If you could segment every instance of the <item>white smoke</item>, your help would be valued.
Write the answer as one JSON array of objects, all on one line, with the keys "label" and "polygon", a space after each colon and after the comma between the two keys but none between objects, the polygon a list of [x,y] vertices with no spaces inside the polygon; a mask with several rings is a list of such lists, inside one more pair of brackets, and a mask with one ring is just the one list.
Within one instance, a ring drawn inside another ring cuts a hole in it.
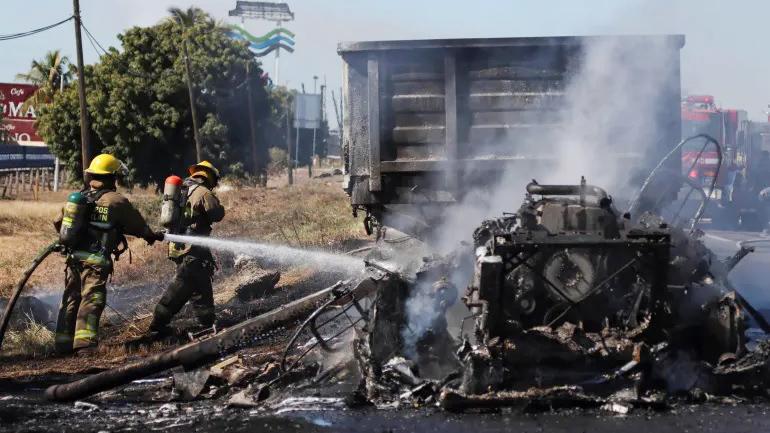
[{"label": "white smoke", "polygon": [[431,331],[442,313],[440,306],[438,305],[431,289],[431,285],[426,283],[422,283],[413,287],[406,304],[406,317],[408,326],[402,329],[401,333],[404,347],[405,355],[416,360],[416,346],[419,341],[427,332]]},{"label": "white smoke", "polygon": [[[664,156],[660,150],[662,135],[660,131],[671,126],[671,119],[662,120],[663,105],[672,101],[665,98],[672,73],[678,66],[671,55],[672,49],[666,39],[597,39],[588,44],[578,72],[571,79],[566,89],[565,107],[561,115],[561,127],[553,140],[560,158],[557,170],[541,176],[543,183],[577,183],[583,174],[592,183],[614,192],[627,186],[633,171],[642,163],[649,167],[649,155]],[[663,143],[672,148],[676,143]],[[677,117],[679,112],[667,112]]]},{"label": "white smoke", "polygon": [[[579,184],[581,176],[585,176],[588,183],[602,187],[616,198],[629,198],[638,184],[640,175],[663,155],[661,146],[673,147],[677,142],[664,143],[662,131],[667,128],[677,128],[678,116],[678,98],[673,103],[676,111],[672,111],[670,92],[678,90],[668,88],[672,74],[678,74],[678,49],[673,49],[665,39],[596,38],[587,43],[564,88],[564,103],[557,116],[557,126],[527,138],[525,143],[504,139],[495,146],[499,149],[526,148],[529,154],[543,153],[537,148],[548,147],[549,155],[557,158],[555,165],[519,164],[504,173],[494,188],[468,192],[459,203],[449,207],[433,241],[439,251],[451,251],[462,241],[470,241],[472,233],[482,220],[502,216],[502,212],[515,212],[523,199],[526,185],[534,178],[541,184]],[[545,117],[540,123],[547,124]]]}]

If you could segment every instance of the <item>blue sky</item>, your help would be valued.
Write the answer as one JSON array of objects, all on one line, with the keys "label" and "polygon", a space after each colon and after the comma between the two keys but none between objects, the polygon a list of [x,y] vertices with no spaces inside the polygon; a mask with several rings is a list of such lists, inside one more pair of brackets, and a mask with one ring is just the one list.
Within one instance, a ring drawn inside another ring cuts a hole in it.
[{"label": "blue sky", "polygon": [[[281,84],[297,87],[302,83],[312,90],[312,75],[325,76],[330,88],[339,88],[341,81],[341,67],[336,51],[337,42],[345,40],[566,35],[632,33],[684,33],[688,40],[682,54],[683,89],[688,92],[714,94],[721,105],[747,109],[751,118],[759,119],[770,102],[770,60],[766,19],[770,14],[770,0],[561,0],[469,0],[287,0],[296,14],[296,20],[285,25],[297,34],[296,53],[281,55]],[[103,45],[117,46],[116,34],[131,26],[153,24],[164,18],[168,7],[197,5],[221,20],[228,20],[227,11],[234,6],[236,0],[81,0],[84,23]],[[41,57],[47,49],[59,48],[74,60],[73,24],[68,23],[61,27],[39,35],[15,41],[0,41],[0,81],[13,81],[16,74],[27,69],[32,57]],[[52,23],[71,14],[71,2],[67,0],[3,0],[3,19],[2,34],[20,32]],[[273,26],[266,22],[247,22],[245,26],[255,34],[265,32]],[[88,42],[84,42],[86,62],[94,62],[98,56]],[[264,61],[264,68],[272,74],[273,61],[272,55]]]}]

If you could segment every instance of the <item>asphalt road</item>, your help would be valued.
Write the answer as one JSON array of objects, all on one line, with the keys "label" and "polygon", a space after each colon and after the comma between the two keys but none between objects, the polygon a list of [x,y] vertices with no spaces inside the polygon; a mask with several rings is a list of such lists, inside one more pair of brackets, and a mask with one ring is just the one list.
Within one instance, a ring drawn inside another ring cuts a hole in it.
[{"label": "asphalt road", "polygon": [[504,409],[482,413],[453,414],[434,408],[412,409],[349,409],[342,406],[337,398],[321,404],[286,403],[278,410],[240,409],[226,408],[221,401],[201,401],[189,403],[106,403],[97,401],[95,406],[87,403],[51,404],[29,396],[3,396],[0,391],[0,431],[77,432],[106,431],[239,432],[265,431],[277,433],[304,432],[359,433],[363,432],[394,433],[588,432],[592,433],[635,432],[667,433],[680,432],[738,433],[770,432],[770,404],[745,403],[736,405],[684,404],[663,412],[638,409],[622,415],[600,410],[567,410],[539,413],[527,413],[519,409]]}]

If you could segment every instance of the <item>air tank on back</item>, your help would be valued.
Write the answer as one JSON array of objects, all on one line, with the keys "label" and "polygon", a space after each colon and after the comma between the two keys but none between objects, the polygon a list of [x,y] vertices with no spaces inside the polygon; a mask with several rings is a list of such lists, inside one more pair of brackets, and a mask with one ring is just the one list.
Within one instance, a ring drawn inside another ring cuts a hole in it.
[{"label": "air tank on back", "polygon": [[81,192],[74,192],[69,194],[63,210],[63,216],[59,234],[59,240],[61,244],[67,247],[74,247],[77,242],[82,231],[87,221],[89,212],[87,199]]},{"label": "air tank on back", "polygon": [[173,233],[177,226],[182,215],[181,196],[181,189],[183,181],[179,176],[172,175],[166,178],[164,185],[163,196],[161,208],[161,213],[159,222],[161,226]]}]

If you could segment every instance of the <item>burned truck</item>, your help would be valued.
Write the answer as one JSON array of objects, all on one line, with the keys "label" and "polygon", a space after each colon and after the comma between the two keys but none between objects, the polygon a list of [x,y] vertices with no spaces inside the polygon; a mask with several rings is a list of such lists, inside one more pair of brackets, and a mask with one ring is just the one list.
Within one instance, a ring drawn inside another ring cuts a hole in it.
[{"label": "burned truck", "polygon": [[[737,377],[752,377],[751,390],[762,390],[768,347],[763,342],[748,350],[745,330],[752,324],[770,332],[767,322],[731,287],[726,274],[750,250],[744,247],[733,257],[720,261],[702,244],[696,224],[710,196],[680,174],[679,51],[685,40],[680,36],[635,37],[631,36],[370,42],[342,44],[339,51],[344,61],[346,121],[344,127],[345,186],[355,212],[364,211],[366,228],[385,241],[391,227],[431,244],[446,218],[467,195],[491,193],[509,172],[545,173],[564,165],[546,142],[568,87],[591,43],[611,41],[626,56],[644,56],[646,48],[665,46],[666,76],[650,77],[661,90],[654,102],[658,129],[644,132],[649,141],[638,155],[606,150],[605,160],[627,168],[629,184],[638,194],[616,202],[604,188],[588,184],[585,178],[571,185],[540,184],[534,180],[524,187],[524,200],[518,210],[479,222],[471,243],[460,246],[449,256],[425,255],[417,267],[381,280],[363,336],[355,344],[368,399],[375,401],[401,397],[438,399],[446,409],[516,403],[537,398],[590,405],[608,401],[613,394],[629,388],[637,405],[650,394],[646,391],[728,393],[748,387]],[[462,300],[474,325],[469,336],[461,324],[457,336],[447,333],[448,293],[460,293],[467,286]],[[688,186],[702,203],[690,217],[666,210]],[[434,314],[419,331],[409,312],[416,296],[421,299],[423,316]],[[384,260],[411,255],[409,250],[395,251],[389,245]],[[515,208],[516,196],[495,197]],[[462,271],[464,259],[471,263],[472,271]],[[371,262],[376,264],[382,252],[374,251]]]},{"label": "burned truck", "polygon": [[[519,211],[501,218],[483,222],[473,235],[477,255],[475,276],[465,302],[478,317],[479,338],[483,341],[513,333],[517,329],[539,326],[557,326],[564,322],[581,323],[584,329],[597,332],[606,327],[638,327],[665,289],[671,237],[665,225],[648,229],[626,227],[631,224],[615,208],[609,195],[601,188],[583,183],[576,185],[540,185],[533,182],[526,187],[527,195]],[[613,296],[593,296],[604,290]]]}]

